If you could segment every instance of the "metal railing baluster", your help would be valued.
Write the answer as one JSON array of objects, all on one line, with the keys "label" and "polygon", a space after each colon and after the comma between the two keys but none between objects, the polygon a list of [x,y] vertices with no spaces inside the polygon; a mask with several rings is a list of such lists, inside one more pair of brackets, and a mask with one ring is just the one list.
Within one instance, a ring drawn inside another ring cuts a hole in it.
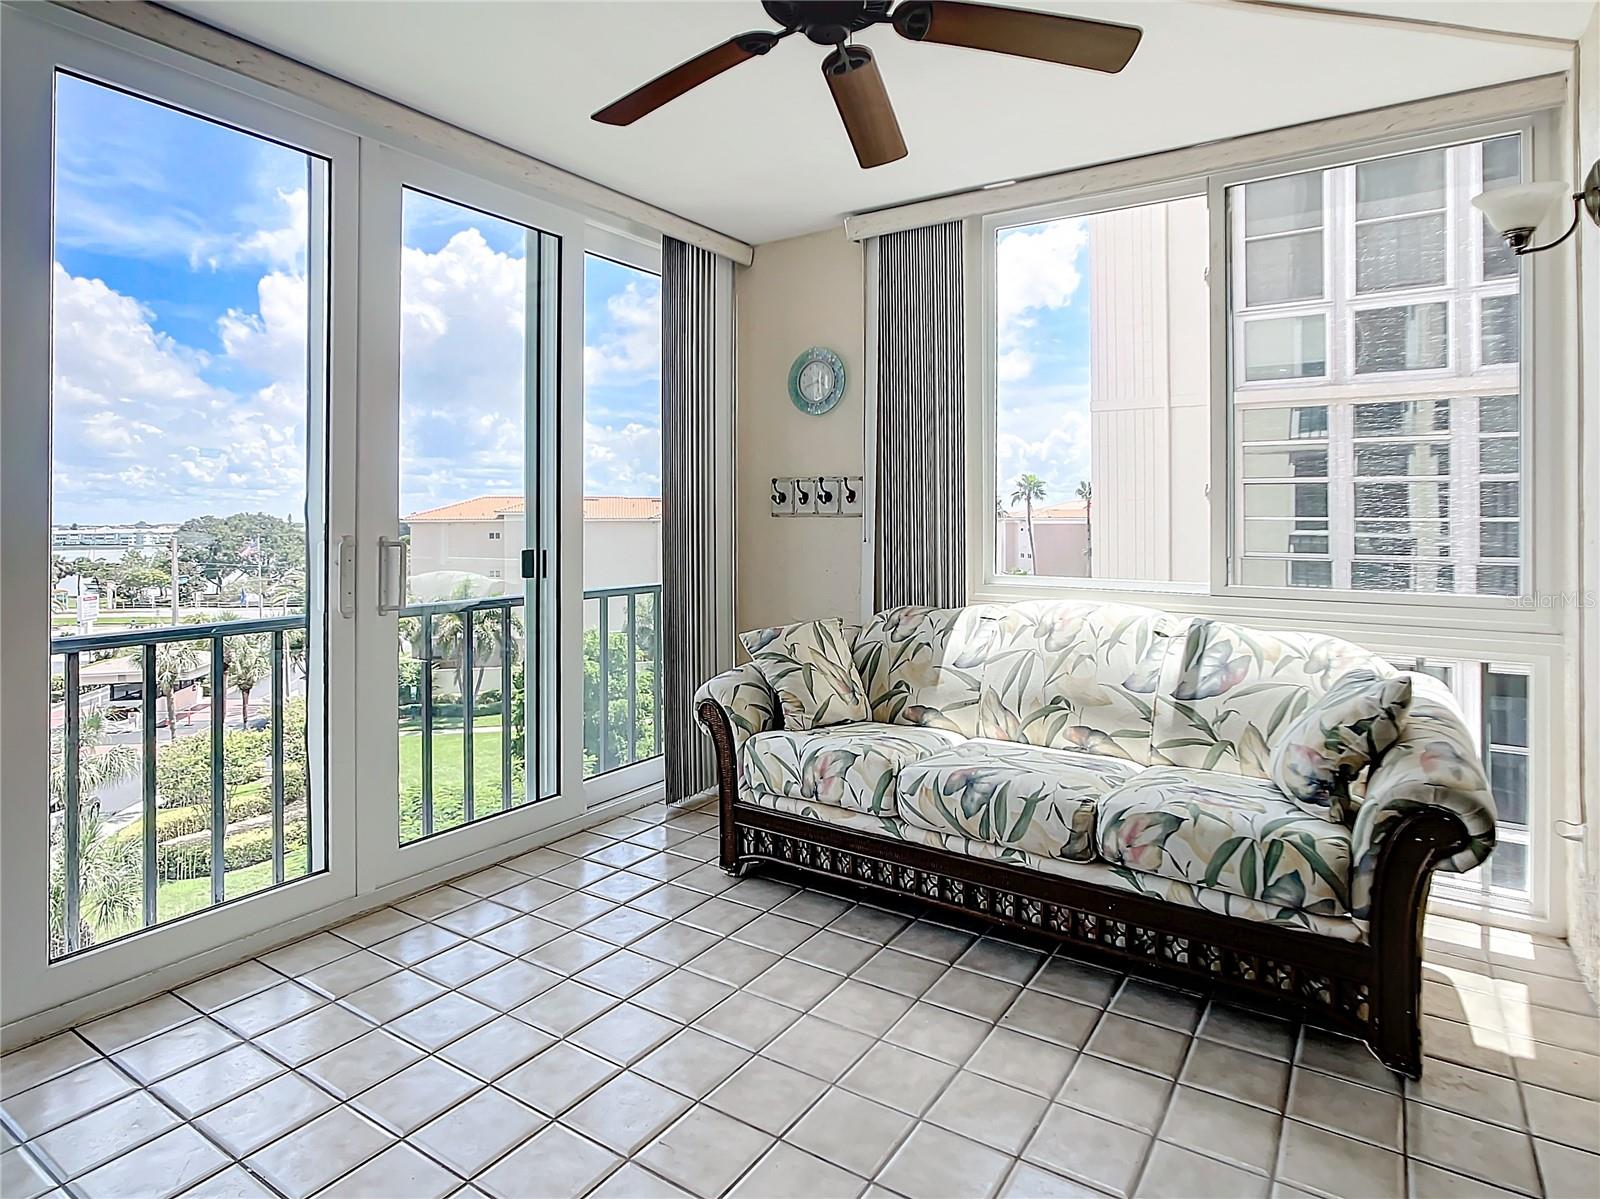
[{"label": "metal railing baluster", "polygon": [[158,921],[157,887],[158,862],[157,857],[157,702],[156,645],[145,644],[142,654],[143,780],[142,826],[143,856],[143,923],[147,928]]},{"label": "metal railing baluster", "polygon": [[597,768],[602,773],[612,768],[613,762],[610,740],[609,684],[610,678],[609,619],[610,595],[602,595],[599,601],[599,704],[598,725],[600,746],[597,758]]},{"label": "metal railing baluster", "polygon": [[[501,659],[501,743],[502,811],[509,810],[512,804],[513,788],[512,745],[512,701],[514,649],[510,605],[503,605],[499,610]],[[525,693],[524,700],[524,720],[527,724],[527,697]]]},{"label": "metal railing baluster", "polygon": [[81,662],[79,652],[68,652],[64,662],[65,701],[63,749],[64,755],[63,865],[64,873],[63,933],[67,952],[75,952],[80,946],[81,863],[80,858],[81,819],[80,800],[80,749],[81,735],[80,680]]},{"label": "metal railing baluster", "polygon": [[225,745],[226,676],[223,649],[224,641],[222,633],[215,633],[211,640],[210,678],[211,682],[211,771],[212,776],[211,875],[212,904],[221,904],[225,897],[225,844],[226,834]]},{"label": "metal railing baluster", "polygon": [[470,609],[459,613],[462,624],[462,669],[461,688],[463,707],[463,812],[464,822],[469,823],[474,820],[474,708],[475,704],[474,663],[475,615]]},{"label": "metal railing baluster", "polygon": [[271,681],[271,780],[273,840],[272,849],[273,877],[275,884],[285,881],[285,825],[284,696],[286,681],[285,636],[280,629],[272,633],[272,645],[270,661]]},{"label": "metal railing baluster", "polygon": [[652,604],[652,747],[654,754],[659,755],[663,752],[661,736],[661,715],[662,611],[661,607],[662,591],[660,584],[651,588]]},{"label": "metal railing baluster", "polygon": [[423,645],[421,680],[421,697],[422,743],[421,748],[422,834],[426,836],[432,834],[434,821],[433,804],[432,736],[433,698],[432,674],[433,654],[433,637],[432,612],[424,611],[421,618],[421,638]]},{"label": "metal railing baluster", "polygon": [[637,592],[630,592],[627,596],[627,619],[628,625],[626,641],[628,658],[627,670],[628,754],[628,764],[638,761],[637,675],[638,635],[637,614]]}]

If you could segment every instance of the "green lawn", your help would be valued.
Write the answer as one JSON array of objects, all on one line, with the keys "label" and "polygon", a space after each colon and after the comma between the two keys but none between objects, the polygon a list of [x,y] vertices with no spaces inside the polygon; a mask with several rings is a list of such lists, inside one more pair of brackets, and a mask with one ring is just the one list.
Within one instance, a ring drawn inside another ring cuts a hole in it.
[{"label": "green lawn", "polygon": [[[437,832],[464,823],[464,734],[460,727],[434,730],[432,761],[433,830]],[[474,813],[479,815],[500,809],[502,793],[501,732],[498,727],[483,729],[475,728],[473,738]],[[422,835],[422,738],[420,733],[406,733],[399,738],[401,827],[402,843]],[[521,804],[524,792],[520,769],[513,764],[512,805]]]},{"label": "green lawn", "polygon": [[[196,878],[163,882],[157,887],[158,920],[164,921],[211,906],[211,881],[208,875]],[[230,900],[254,893],[273,885],[273,863],[269,860],[258,864],[228,872],[224,876],[225,898]],[[285,881],[303,876],[307,871],[306,850],[291,851],[285,858]]]}]

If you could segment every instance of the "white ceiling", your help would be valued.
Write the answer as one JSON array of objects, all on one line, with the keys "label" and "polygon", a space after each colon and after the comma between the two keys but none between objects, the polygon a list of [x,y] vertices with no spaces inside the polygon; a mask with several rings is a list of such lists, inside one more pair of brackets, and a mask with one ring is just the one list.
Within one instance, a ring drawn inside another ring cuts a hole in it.
[{"label": "white ceiling", "polygon": [[[755,0],[683,0],[502,3],[479,0],[298,0],[182,0],[175,6],[203,20],[468,129],[754,244],[824,228],[844,215],[1011,178],[1030,176],[1568,68],[1571,54],[1561,46],[1447,33],[1386,21],[1349,20],[1217,0],[1029,0],[1031,7],[1140,25],[1146,34],[1130,65],[1116,77],[964,49],[906,42],[884,26],[859,38],[874,49],[910,150],[908,158],[867,172],[858,168],[819,71],[823,49],[795,36],[625,129],[594,124],[588,114],[665,69],[741,31],[771,27]],[[1441,0],[1363,4],[1361,8],[1564,37],[1580,32],[1594,8],[1592,0]]]}]

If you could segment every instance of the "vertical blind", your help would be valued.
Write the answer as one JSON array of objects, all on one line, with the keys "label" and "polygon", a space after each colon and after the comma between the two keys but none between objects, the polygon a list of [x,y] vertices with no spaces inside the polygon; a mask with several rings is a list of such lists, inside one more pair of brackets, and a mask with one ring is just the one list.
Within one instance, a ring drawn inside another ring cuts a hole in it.
[{"label": "vertical blind", "polygon": [[878,610],[904,604],[956,607],[966,600],[963,296],[963,239],[960,221],[886,234],[878,238],[875,530],[875,600]]},{"label": "vertical blind", "polygon": [[695,726],[691,699],[697,688],[727,665],[731,603],[731,389],[731,264],[714,254],[668,237],[663,239],[662,284],[663,523],[662,676],[659,686],[668,801],[686,799],[714,785],[715,774],[711,743]]}]

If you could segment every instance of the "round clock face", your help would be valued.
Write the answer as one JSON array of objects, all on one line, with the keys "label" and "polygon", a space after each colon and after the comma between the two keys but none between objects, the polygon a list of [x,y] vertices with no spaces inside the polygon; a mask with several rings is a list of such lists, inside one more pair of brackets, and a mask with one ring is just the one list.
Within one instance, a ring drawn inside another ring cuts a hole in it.
[{"label": "round clock face", "polygon": [[814,347],[805,351],[795,360],[789,375],[789,389],[792,402],[802,411],[814,415],[819,415],[832,409],[842,398],[845,385],[844,365],[836,353],[821,347]]}]

